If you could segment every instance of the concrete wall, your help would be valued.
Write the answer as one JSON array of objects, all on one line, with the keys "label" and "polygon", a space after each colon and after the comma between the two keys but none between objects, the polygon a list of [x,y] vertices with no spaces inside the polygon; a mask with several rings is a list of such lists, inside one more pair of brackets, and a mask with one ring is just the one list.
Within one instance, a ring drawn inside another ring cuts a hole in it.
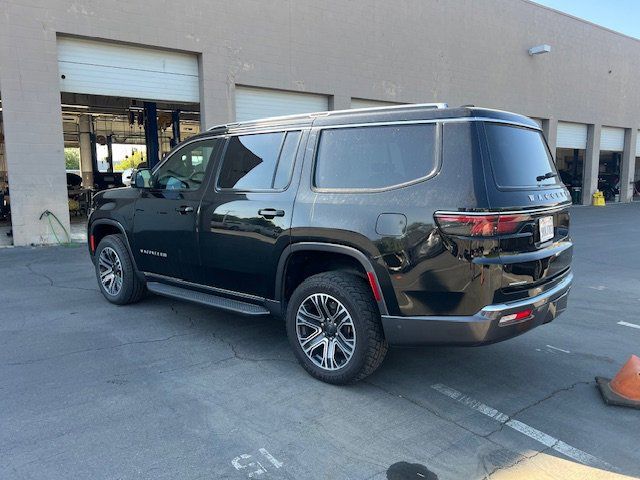
[{"label": "concrete wall", "polygon": [[[47,207],[65,219],[63,148],[56,56],[56,35],[68,34],[200,53],[202,122],[206,127],[234,119],[234,89],[236,84],[309,92],[330,95],[332,108],[349,108],[351,97],[399,102],[445,101],[453,105],[468,103],[511,110],[548,120],[552,130],[559,120],[637,129],[640,125],[640,89],[634,88],[640,75],[640,42],[524,0],[400,0],[389,2],[378,0],[269,0],[163,2],[161,7],[153,1],[2,0],[0,19],[0,86],[4,110],[6,146],[12,192],[15,244],[52,241],[39,228],[35,218]],[[529,47],[543,43],[552,45],[552,53],[531,57],[526,53]]]}]

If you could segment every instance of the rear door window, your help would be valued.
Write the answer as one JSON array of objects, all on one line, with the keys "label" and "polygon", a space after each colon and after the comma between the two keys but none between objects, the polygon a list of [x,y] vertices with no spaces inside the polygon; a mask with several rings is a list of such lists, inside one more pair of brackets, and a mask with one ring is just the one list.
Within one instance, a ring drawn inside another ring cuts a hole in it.
[{"label": "rear door window", "polygon": [[557,185],[561,183],[552,158],[545,143],[541,132],[527,128],[495,123],[485,123],[485,128],[488,150],[495,183],[500,187],[514,187],[518,188],[551,185]]},{"label": "rear door window", "polygon": [[280,190],[286,188],[289,182],[301,134],[300,130],[286,133],[282,132],[236,136],[230,137],[227,145],[217,183],[218,189],[229,189],[245,191]]},{"label": "rear door window", "polygon": [[347,190],[387,188],[408,183],[428,176],[435,173],[437,165],[436,157],[436,124],[414,124],[412,125],[396,125],[353,127],[326,129],[321,132],[317,153],[313,184],[319,189],[340,189]]}]

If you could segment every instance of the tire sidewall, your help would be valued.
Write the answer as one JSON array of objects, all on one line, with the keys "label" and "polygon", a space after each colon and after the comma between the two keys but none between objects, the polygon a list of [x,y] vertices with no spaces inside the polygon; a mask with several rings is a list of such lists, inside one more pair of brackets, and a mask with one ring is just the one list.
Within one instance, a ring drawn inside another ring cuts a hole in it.
[{"label": "tire sidewall", "polygon": [[[129,253],[121,240],[114,235],[109,235],[102,239],[99,244],[94,255],[94,265],[99,288],[104,297],[112,303],[121,305],[127,303],[132,293],[134,287],[133,282],[133,277],[134,273],[131,264]],[[114,295],[107,293],[100,279],[99,262],[99,258],[100,254],[105,247],[110,247],[115,251],[119,258],[122,270],[123,279],[122,286],[118,294]]]},{"label": "tire sidewall", "polygon": [[[365,366],[367,353],[370,341],[367,323],[354,301],[349,296],[344,294],[337,286],[327,283],[323,283],[311,277],[298,287],[293,294],[288,304],[286,316],[286,330],[295,355],[304,368],[315,377],[330,383],[348,383],[357,377]],[[315,293],[323,293],[331,295],[341,302],[347,310],[354,325],[356,336],[356,349],[348,364],[342,368],[332,371],[324,370],[313,363],[304,352],[297,338],[296,325],[296,318],[298,309],[303,301],[310,295]],[[360,281],[358,277],[354,276],[354,281]]]}]

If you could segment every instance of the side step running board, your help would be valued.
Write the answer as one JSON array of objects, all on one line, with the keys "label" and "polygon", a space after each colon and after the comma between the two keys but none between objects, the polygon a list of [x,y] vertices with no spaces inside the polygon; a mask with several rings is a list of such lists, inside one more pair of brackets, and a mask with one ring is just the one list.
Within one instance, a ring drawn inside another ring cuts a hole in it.
[{"label": "side step running board", "polygon": [[241,314],[254,316],[269,315],[269,311],[265,307],[258,305],[192,290],[157,282],[147,282],[147,289],[154,293],[164,296],[196,303],[233,312]]}]

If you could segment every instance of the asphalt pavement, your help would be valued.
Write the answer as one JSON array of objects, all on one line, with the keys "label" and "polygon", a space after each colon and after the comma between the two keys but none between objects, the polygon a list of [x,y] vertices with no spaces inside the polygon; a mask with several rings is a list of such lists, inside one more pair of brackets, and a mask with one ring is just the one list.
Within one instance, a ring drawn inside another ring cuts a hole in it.
[{"label": "asphalt pavement", "polygon": [[640,354],[640,327],[640,296],[640,204],[573,208],[572,213],[575,285],[570,296],[568,310],[555,321],[509,341],[478,348],[445,348],[391,349],[383,366],[364,382],[348,387],[329,386],[313,379],[294,361],[282,323],[274,319],[250,319],[152,295],[134,306],[116,307],[102,299],[85,246],[0,249],[0,479],[350,479],[615,478],[617,474],[640,477],[640,410],[605,406],[595,386],[594,376],[613,376],[631,353]]}]

